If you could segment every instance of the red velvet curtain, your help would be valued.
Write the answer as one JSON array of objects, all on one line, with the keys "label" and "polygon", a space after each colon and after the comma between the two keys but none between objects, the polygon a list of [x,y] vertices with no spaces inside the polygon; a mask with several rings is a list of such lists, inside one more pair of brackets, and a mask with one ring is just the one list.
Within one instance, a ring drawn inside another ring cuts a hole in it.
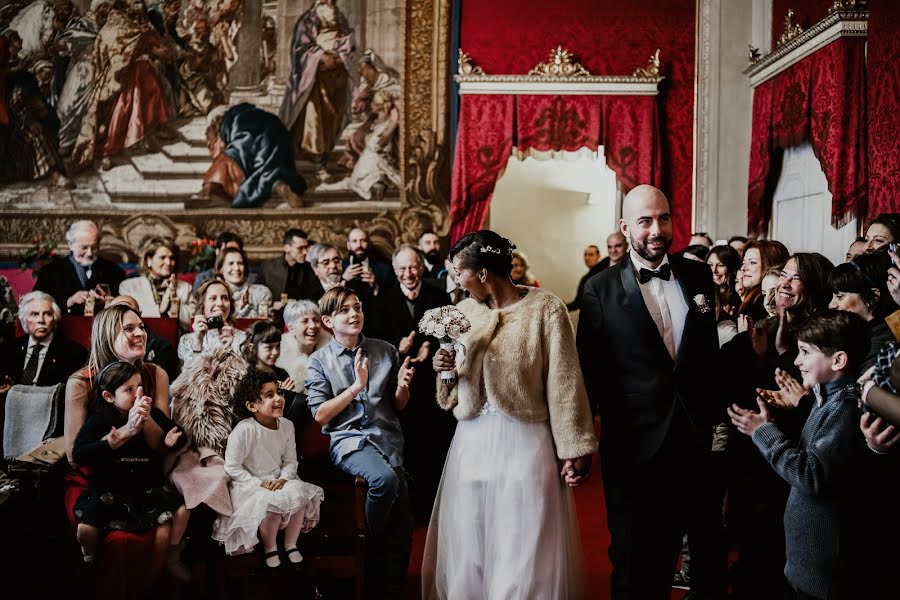
[{"label": "red velvet curtain", "polygon": [[755,88],[754,95],[748,199],[748,233],[757,237],[766,231],[771,214],[771,199],[774,184],[769,176],[773,151],[797,145],[808,139],[821,165],[833,197],[831,216],[832,225],[839,228],[853,218],[858,209],[865,209],[867,194],[866,84],[865,75],[864,38],[840,38]]},{"label": "red velvet curtain", "polygon": [[461,99],[460,116],[452,178],[450,243],[483,226],[495,184],[507,162],[514,144],[521,150],[559,150],[574,151],[584,147],[594,150],[603,144],[608,166],[614,170],[627,191],[639,183],[650,183],[659,187],[661,179],[660,165],[661,159],[659,124],[656,99],[651,96],[506,95],[463,95]]}]

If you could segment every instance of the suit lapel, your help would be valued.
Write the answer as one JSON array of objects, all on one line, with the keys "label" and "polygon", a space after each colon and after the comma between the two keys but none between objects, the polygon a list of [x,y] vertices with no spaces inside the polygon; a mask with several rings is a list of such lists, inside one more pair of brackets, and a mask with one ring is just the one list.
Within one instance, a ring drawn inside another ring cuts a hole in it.
[{"label": "suit lapel", "polygon": [[645,331],[637,332],[642,336],[651,336],[646,338],[655,340],[659,350],[666,356],[670,358],[670,354],[655,322],[649,312],[643,299],[630,256],[625,256],[620,274],[621,282],[625,291],[627,307],[631,310]]},{"label": "suit lapel", "polygon": [[670,255],[670,263],[673,273],[684,297],[687,309],[682,330],[682,334],[675,361],[676,367],[679,363],[685,349],[692,330],[691,324],[693,317],[691,307],[692,304],[685,273],[681,267],[681,262],[674,260]]}]

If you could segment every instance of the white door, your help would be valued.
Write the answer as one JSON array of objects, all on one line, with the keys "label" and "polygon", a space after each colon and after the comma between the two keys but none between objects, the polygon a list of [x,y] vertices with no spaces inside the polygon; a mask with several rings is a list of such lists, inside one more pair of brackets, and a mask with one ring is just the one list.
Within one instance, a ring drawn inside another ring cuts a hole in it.
[{"label": "white door", "polygon": [[831,226],[831,209],[832,195],[828,190],[825,176],[809,142],[800,145],[785,150],[781,174],[775,190],[773,204],[773,238],[785,244],[791,252],[819,252],[836,264],[844,262],[847,249],[857,235],[857,222],[855,218],[838,231]]}]

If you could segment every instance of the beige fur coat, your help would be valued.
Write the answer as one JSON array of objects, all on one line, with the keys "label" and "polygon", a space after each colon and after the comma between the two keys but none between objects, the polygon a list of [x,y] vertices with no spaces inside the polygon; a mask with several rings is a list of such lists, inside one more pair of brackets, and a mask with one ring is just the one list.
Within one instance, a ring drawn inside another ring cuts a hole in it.
[{"label": "beige fur coat", "polygon": [[173,398],[173,418],[181,426],[200,454],[204,458],[213,452],[223,456],[227,439],[236,421],[231,405],[231,401],[237,385],[246,372],[247,363],[228,346],[219,346],[211,352],[200,356],[186,367],[170,387]]},{"label": "beige fur coat", "polygon": [[456,306],[470,319],[473,328],[459,339],[464,350],[457,353],[457,383],[451,387],[438,381],[438,403],[445,409],[451,409],[458,420],[475,418],[484,402],[483,391],[498,410],[522,422],[539,422],[549,419],[558,458],[574,458],[590,454],[597,449],[597,440],[577,355],[574,333],[565,304],[550,292],[537,288],[518,286],[527,294],[513,305],[500,309],[491,309],[473,299],[465,300]]}]

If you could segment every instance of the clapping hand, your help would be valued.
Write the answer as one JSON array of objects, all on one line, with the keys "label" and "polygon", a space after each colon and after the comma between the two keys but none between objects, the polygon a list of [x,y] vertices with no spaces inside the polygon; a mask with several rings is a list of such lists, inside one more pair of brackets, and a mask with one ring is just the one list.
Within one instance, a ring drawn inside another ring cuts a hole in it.
[{"label": "clapping hand", "polygon": [[779,388],[778,392],[757,388],[756,390],[762,400],[771,405],[784,409],[792,409],[797,407],[800,401],[809,391],[791,375],[781,369],[776,369],[775,376],[775,381]]},{"label": "clapping hand", "polygon": [[369,372],[368,362],[368,358],[364,358],[362,354],[362,349],[359,349],[354,360],[354,370],[356,378],[355,383],[361,390],[367,388]]},{"label": "clapping hand", "polygon": [[167,433],[164,439],[164,442],[167,447],[172,448],[177,444],[179,440],[182,435],[182,433],[176,425]]},{"label": "clapping hand", "polygon": [[407,356],[399,369],[398,378],[398,389],[407,389],[415,372],[415,368],[410,366],[411,358]]},{"label": "clapping hand", "polygon": [[757,402],[760,409],[759,413],[754,412],[740,407],[735,404],[731,407],[726,409],[733,425],[743,434],[750,436],[761,426],[766,423],[772,421],[765,403],[762,399],[758,398]]},{"label": "clapping hand", "polygon": [[401,355],[405,355],[409,353],[413,345],[416,334],[416,330],[412,330],[409,335],[401,339],[398,345],[398,350]]}]

